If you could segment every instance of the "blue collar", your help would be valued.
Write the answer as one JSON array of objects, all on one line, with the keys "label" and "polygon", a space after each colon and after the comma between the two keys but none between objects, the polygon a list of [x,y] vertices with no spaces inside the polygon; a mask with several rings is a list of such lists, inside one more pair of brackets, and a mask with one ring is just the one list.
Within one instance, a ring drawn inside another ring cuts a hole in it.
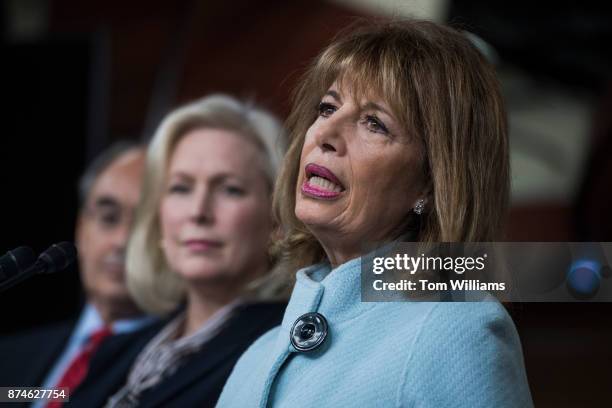
[{"label": "blue collar", "polygon": [[317,312],[323,315],[332,325],[349,320],[376,306],[376,303],[361,303],[361,274],[362,258],[356,258],[338,266],[332,270],[330,264],[326,262],[307,267],[298,271],[296,277],[296,283],[283,319],[282,328],[288,333],[297,319],[303,314],[311,312]]},{"label": "blue collar", "polygon": [[[104,323],[98,311],[91,303],[87,303],[84,308],[80,316],[73,335],[72,337],[77,344],[81,345],[85,343],[93,333],[104,326]],[[112,325],[113,334],[129,333],[137,330],[151,323],[157,319],[151,316],[142,315],[133,318],[117,320]]]}]

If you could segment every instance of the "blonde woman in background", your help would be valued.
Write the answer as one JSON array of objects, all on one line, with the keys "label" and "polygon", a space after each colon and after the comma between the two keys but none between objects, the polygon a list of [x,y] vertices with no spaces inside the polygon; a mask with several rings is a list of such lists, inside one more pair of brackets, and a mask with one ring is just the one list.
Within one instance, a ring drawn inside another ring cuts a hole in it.
[{"label": "blonde woman in background", "polygon": [[[265,276],[274,266],[268,254],[268,247],[274,226],[271,215],[271,194],[283,150],[283,131],[277,120],[267,112],[224,95],[212,95],[180,108],[168,115],[157,130],[148,150],[144,187],[127,253],[127,276],[128,286],[137,303],[148,312],[162,316],[174,313],[162,330],[140,350],[135,350],[135,359],[122,357],[126,369],[122,376],[116,374],[96,391],[103,404],[111,393],[108,407],[157,406],[213,406],[235,362],[248,345],[268,329],[280,323],[285,303],[263,302],[260,292],[249,290],[250,285]],[[97,398],[89,398],[87,402],[96,406]]]}]

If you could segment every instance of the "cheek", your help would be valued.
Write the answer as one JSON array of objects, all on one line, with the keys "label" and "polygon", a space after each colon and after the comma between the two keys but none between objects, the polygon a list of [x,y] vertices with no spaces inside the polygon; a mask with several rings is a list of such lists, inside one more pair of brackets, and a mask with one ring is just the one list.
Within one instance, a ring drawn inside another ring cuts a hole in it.
[{"label": "cheek", "polygon": [[85,222],[78,232],[78,250],[80,254],[80,258],[87,264],[95,264],[101,259],[110,245],[106,244],[109,240],[105,231],[100,231],[93,225],[91,223]]},{"label": "cheek", "polygon": [[226,216],[223,217],[226,221],[223,228],[234,245],[245,246],[260,247],[267,244],[271,228],[271,219],[269,205],[269,199],[264,198],[262,203],[252,200],[231,206],[225,206]]},{"label": "cheek", "polygon": [[314,124],[307,132],[302,149],[300,155],[300,160],[298,170],[298,174],[296,183],[295,188],[295,192],[296,206],[299,206],[302,200],[302,197],[300,193],[301,187],[304,182],[304,168],[308,161],[308,156],[315,146],[313,142],[312,132],[313,134]]},{"label": "cheek", "polygon": [[181,206],[169,199],[162,201],[159,212],[159,220],[161,241],[160,244],[165,256],[168,261],[177,259],[179,255],[179,250],[180,232],[183,224],[184,217],[182,214]]},{"label": "cheek", "polygon": [[76,244],[78,249],[79,257],[84,260],[86,259],[90,252],[88,244],[92,241],[90,238],[90,234],[87,226],[85,222],[82,222],[79,226],[76,232]]},{"label": "cheek", "polygon": [[171,269],[176,270],[180,270],[180,265],[175,262],[180,258],[180,249],[178,243],[180,227],[180,220],[177,218],[175,209],[172,205],[166,201],[160,206],[159,215],[160,234],[161,240],[159,244],[166,260]]},{"label": "cheek", "polygon": [[307,157],[316,146],[315,134],[316,130],[316,124],[313,124],[308,130],[305,136],[303,145],[301,150],[300,157],[300,169],[303,168],[307,161]]},{"label": "cheek", "polygon": [[179,231],[182,220],[184,218],[183,214],[185,210],[181,208],[180,203],[170,199],[166,199],[162,201],[159,212],[161,231],[162,237],[165,239],[175,239]]},{"label": "cheek", "polygon": [[421,180],[416,163],[407,161],[406,156],[397,155],[393,156],[370,157],[366,160],[361,160],[357,162],[352,162],[350,168],[352,180],[356,181],[354,190],[353,205],[360,207],[358,203],[369,206],[370,210],[381,215],[386,214],[396,216],[398,212],[402,213],[407,212],[416,196]]}]

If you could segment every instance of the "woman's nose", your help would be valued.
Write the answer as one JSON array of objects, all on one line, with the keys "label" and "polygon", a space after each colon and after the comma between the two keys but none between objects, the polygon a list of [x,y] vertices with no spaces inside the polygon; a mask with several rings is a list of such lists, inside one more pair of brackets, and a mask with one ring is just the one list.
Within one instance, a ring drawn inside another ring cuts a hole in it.
[{"label": "woman's nose", "polygon": [[343,155],[346,149],[346,134],[348,125],[345,119],[339,116],[341,115],[337,113],[332,116],[322,121],[316,131],[316,143],[323,152],[333,152],[339,155]]},{"label": "woman's nose", "polygon": [[212,223],[214,220],[214,212],[213,193],[208,189],[203,189],[203,190],[194,195],[194,200],[192,208],[192,212],[191,217],[194,222],[201,224]]}]

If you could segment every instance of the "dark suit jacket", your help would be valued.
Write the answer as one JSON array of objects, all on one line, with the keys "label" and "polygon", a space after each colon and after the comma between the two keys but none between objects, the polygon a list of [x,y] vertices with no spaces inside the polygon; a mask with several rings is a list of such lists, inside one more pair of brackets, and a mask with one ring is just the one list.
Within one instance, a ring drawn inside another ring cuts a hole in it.
[{"label": "dark suit jacket", "polygon": [[[141,407],[210,407],[214,406],[231,371],[240,356],[252,342],[265,332],[281,323],[286,303],[259,303],[243,305],[239,307],[217,335],[204,345],[200,350],[181,365],[175,373],[156,386],[143,392],[139,399]],[[119,335],[107,340],[92,359],[87,377],[66,406],[75,407],[102,407],[110,397],[124,385],[134,360],[143,349],[150,338],[145,341],[141,338],[126,351],[119,341]],[[127,338],[121,341],[131,340]]]},{"label": "dark suit jacket", "polygon": [[65,346],[77,321],[71,320],[42,327],[25,332],[4,337],[0,337],[0,386],[40,386],[48,372]]},{"label": "dark suit jacket", "polygon": [[[22,333],[0,338],[0,386],[41,386],[53,365],[65,347],[78,321],[75,319],[38,328]],[[119,334],[111,337],[102,342],[92,360],[92,364],[96,359],[96,355],[101,352],[103,356],[115,357],[134,349],[147,343],[167,321],[161,321],[149,325],[135,332],[128,334]],[[29,403],[11,403],[7,406],[15,408],[29,405]],[[0,406],[4,406],[1,402]]]}]

